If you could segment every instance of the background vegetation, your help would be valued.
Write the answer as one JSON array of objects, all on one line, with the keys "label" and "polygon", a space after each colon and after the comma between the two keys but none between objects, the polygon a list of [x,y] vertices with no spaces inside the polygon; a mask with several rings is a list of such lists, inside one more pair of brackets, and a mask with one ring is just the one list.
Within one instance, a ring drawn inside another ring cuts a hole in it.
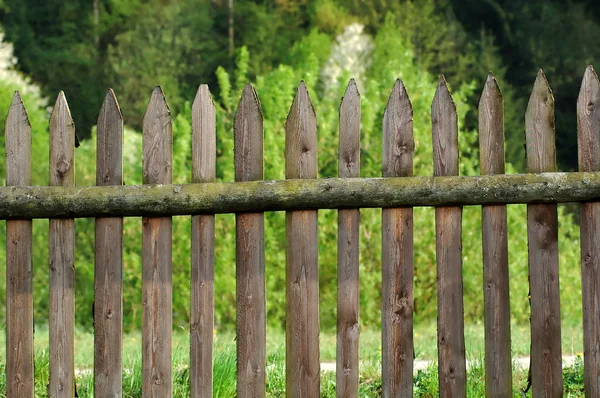
[{"label": "background vegetation", "polygon": [[[141,120],[153,85],[163,86],[174,118],[174,183],[191,182],[191,150],[190,103],[199,84],[209,83],[218,109],[218,180],[233,181],[232,123],[241,87],[250,80],[260,96],[265,122],[265,179],[283,179],[284,123],[299,81],[304,78],[316,109],[319,126],[319,177],[337,177],[337,109],[348,78],[356,78],[362,98],[361,176],[381,176],[381,117],[396,77],[403,79],[413,103],[416,147],[414,175],[432,175],[430,108],[438,76],[444,72],[452,88],[460,117],[461,175],[479,175],[476,110],[482,84],[489,69],[499,79],[505,100],[508,172],[524,172],[523,130],[525,105],[538,67],[544,68],[556,97],[557,144],[559,167],[568,171],[576,166],[575,102],[584,67],[600,58],[600,12],[594,1],[483,1],[435,0],[390,2],[366,0],[234,0],[232,9],[224,0],[96,0],[89,2],[0,0],[0,19],[7,43],[13,43],[15,59],[6,44],[0,78],[0,118],[4,118],[14,89],[22,91],[34,132],[34,184],[45,185],[48,179],[48,109],[59,90],[65,91],[83,145],[76,150],[77,185],[93,185],[95,180],[95,122],[107,86],[115,88],[126,122],[124,172],[126,184],[141,184]],[[435,231],[432,209],[415,209],[415,315],[417,323],[430,323],[436,319]],[[381,253],[380,210],[361,211],[361,324],[377,329],[380,322]],[[215,272],[217,329],[232,329],[235,323],[235,235],[233,215],[217,216],[217,250]],[[581,299],[578,228],[571,211],[560,210],[561,309],[564,323],[573,325],[581,323]],[[463,225],[465,316],[469,323],[483,322],[483,304],[480,209],[464,208]],[[283,213],[265,214],[266,225],[268,324],[279,329],[284,327],[285,246]],[[529,316],[525,206],[509,206],[509,231],[512,317],[516,323],[527,324]],[[336,275],[336,211],[319,211],[321,326],[327,330],[335,329]],[[125,221],[124,308],[126,330],[136,330],[141,323],[141,220],[133,218]],[[76,277],[77,325],[92,328],[94,220],[77,220]],[[174,327],[188,328],[189,314],[190,217],[175,217],[173,237]],[[46,323],[48,306],[47,221],[35,221],[35,323]],[[0,260],[4,259],[6,249],[0,244]],[[0,176],[5,176],[2,158]]]}]

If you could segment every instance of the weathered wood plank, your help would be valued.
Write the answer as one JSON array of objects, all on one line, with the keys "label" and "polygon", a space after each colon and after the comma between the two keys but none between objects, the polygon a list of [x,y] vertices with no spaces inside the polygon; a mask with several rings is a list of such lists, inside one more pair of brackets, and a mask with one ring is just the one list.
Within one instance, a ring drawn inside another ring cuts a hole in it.
[{"label": "weathered wood plank", "polygon": [[476,205],[578,202],[596,200],[600,195],[600,172],[588,173],[571,172],[567,173],[548,173],[478,176],[355,178],[337,178],[225,183],[169,184],[129,186],[53,187],[22,186],[0,187],[0,219],[46,218],[51,217],[150,216],[165,216],[199,214],[220,214],[224,213],[351,208],[391,208],[407,206],[453,206]]},{"label": "weathered wood plank", "polygon": [[[142,392],[145,397],[170,397],[172,389],[171,368],[172,337],[171,333],[172,323],[172,224],[171,217],[144,217],[142,221],[142,294],[143,304],[142,327]],[[163,93],[160,87],[156,87],[153,91],[143,122],[143,184],[167,184],[172,182],[172,129],[170,113]]]},{"label": "weathered wood plank", "polygon": [[[383,395],[387,397],[413,396],[413,360],[414,356],[413,327],[414,292],[413,285],[414,266],[413,245],[413,211],[411,206],[404,208],[387,208],[382,210],[382,381]],[[413,112],[411,103],[405,88],[401,80],[397,80],[388,101],[383,120],[383,177],[408,177],[413,175],[414,140],[413,135]]]},{"label": "weathered wood plank", "polygon": [[[265,266],[264,213],[236,213],[236,301],[237,305],[236,320],[237,366],[237,397],[264,397],[266,385],[266,293]],[[234,149],[235,181],[254,181],[263,179],[263,120],[258,96],[249,83],[244,90],[236,113],[234,127]]]},{"label": "weathered wood plank", "polygon": [[[213,366],[212,362],[213,350],[214,308],[214,244],[215,232],[214,215],[193,215],[192,221],[191,288],[190,341],[190,371],[191,397],[211,397],[213,392]],[[207,85],[201,85],[198,90],[192,108],[192,174],[194,183],[207,182],[214,182],[216,174],[216,127],[215,108]]]},{"label": "weathered wood plank", "polygon": [[[436,235],[436,252],[438,291],[438,341],[439,385],[440,397],[466,397],[466,367],[464,333],[463,285],[462,278],[462,207],[435,207]],[[439,82],[432,106],[432,122],[434,165],[434,176],[459,174],[458,148],[458,126],[456,109],[443,75]]]},{"label": "weathered wood plank", "polygon": [[[562,397],[562,362],[558,263],[558,231],[557,208],[556,204],[528,204],[527,209],[531,312],[531,334],[532,340],[531,365],[532,389],[533,397]],[[540,69],[529,101],[525,117],[526,135],[527,171],[533,173],[556,171],[555,158],[554,98],[545,76]]]},{"label": "weathered wood plank", "polygon": [[[74,370],[74,291],[75,265],[74,260],[75,230],[74,219],[49,219],[50,291],[49,326],[50,366],[49,396],[73,398],[75,385]],[[60,92],[56,101],[50,120],[50,185],[63,187],[75,185],[74,151],[75,147],[75,128],[64,93]]]},{"label": "weathered wood plank", "polygon": [[[360,217],[359,209],[339,209],[338,214],[338,287],[337,310],[336,397],[358,397],[359,369],[359,221]],[[360,176],[360,122],[361,118],[360,101],[360,95],[354,80],[352,78],[347,87],[339,109],[339,137],[338,160],[338,175],[342,178],[356,178]]]},{"label": "weathered wood plank", "polygon": [[[581,254],[582,277],[583,319],[584,349],[584,380],[586,397],[600,398],[600,323],[598,316],[600,312],[600,201],[582,203],[580,208]],[[600,170],[600,82],[591,64],[586,68],[579,95],[577,105],[578,128],[579,170],[592,172]]]},{"label": "weathered wood plank", "polygon": [[[32,260],[32,220],[14,220],[6,222],[6,319],[7,323],[6,334],[6,395],[12,397],[34,397],[33,335]],[[5,127],[6,159],[6,185],[31,185],[31,147],[32,143],[31,128],[28,116],[19,93],[15,91],[6,121]]]},{"label": "weathered wood plank", "polygon": [[[506,206],[502,205],[482,206],[482,242],[484,274],[485,370],[486,396],[510,396],[512,392],[512,374],[510,332],[510,311]],[[479,134],[481,175],[505,174],[504,147],[504,138],[503,99],[495,78],[489,73],[479,104]]]},{"label": "weathered wood plank", "polygon": [[[123,312],[122,307],[123,219],[118,217],[96,218],[95,234],[94,315],[94,392],[97,396],[117,397],[122,395],[122,328]],[[98,186],[112,185],[123,186],[123,121],[118,102],[113,91],[109,89],[99,114],[97,126],[97,151],[96,182]]]},{"label": "weathered wood plank", "polygon": [[[287,211],[286,217],[286,397],[319,397],[320,385],[319,341],[319,308],[317,216],[317,211],[308,210],[304,211]],[[299,86],[288,116],[286,126],[286,179],[313,179],[317,177],[317,130],[316,115],[303,81]]]}]

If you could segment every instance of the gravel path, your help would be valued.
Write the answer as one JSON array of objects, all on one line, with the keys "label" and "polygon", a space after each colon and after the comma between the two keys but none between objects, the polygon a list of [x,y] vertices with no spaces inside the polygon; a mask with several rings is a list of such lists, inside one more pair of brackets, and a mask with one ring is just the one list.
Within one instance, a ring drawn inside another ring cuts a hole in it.
[{"label": "gravel path", "polygon": [[[431,360],[414,360],[414,374],[419,370],[424,370],[428,368],[435,361]],[[515,367],[523,369],[528,369],[529,367],[530,357],[520,357],[518,358],[513,358],[513,363]],[[332,362],[321,363],[321,371],[328,372],[335,372],[336,368],[336,364]],[[576,356],[564,356],[563,359],[563,367],[570,366],[575,362]],[[468,368],[473,361],[467,361]]]}]

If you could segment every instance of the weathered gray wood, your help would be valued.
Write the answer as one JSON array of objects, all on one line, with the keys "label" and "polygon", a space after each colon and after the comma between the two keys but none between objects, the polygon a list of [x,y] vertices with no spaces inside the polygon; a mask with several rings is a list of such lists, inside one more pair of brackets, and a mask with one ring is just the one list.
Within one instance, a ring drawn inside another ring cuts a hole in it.
[{"label": "weathered gray wood", "polygon": [[[382,387],[384,397],[409,397],[413,395],[413,360],[414,356],[413,333],[413,316],[414,300],[413,277],[414,273],[413,246],[413,211],[411,207],[404,208],[388,208],[382,210]],[[409,177],[413,175],[413,162],[414,150],[412,105],[402,81],[397,80],[388,101],[383,120],[383,177]]]},{"label": "weathered gray wood", "polygon": [[[12,397],[34,397],[33,341],[32,254],[32,220],[14,220],[6,222],[6,323],[6,395]],[[31,185],[31,129],[28,116],[19,93],[15,92],[6,120],[5,129],[6,159],[6,185]]]},{"label": "weathered gray wood", "polygon": [[552,173],[476,176],[359,178],[340,178],[225,183],[167,184],[138,186],[72,187],[0,187],[0,219],[44,218],[53,217],[149,216],[165,216],[199,214],[219,214],[226,213],[348,208],[390,208],[406,206],[446,206],[578,202],[594,200],[600,197],[600,172],[590,173]]},{"label": "weathered gray wood", "polygon": [[[193,215],[192,220],[191,290],[190,339],[190,373],[191,397],[211,397],[213,392],[213,366],[212,362],[213,350],[214,308],[214,215]],[[201,85],[198,90],[192,108],[192,174],[194,183],[207,182],[214,182],[216,167],[216,129],[215,108],[207,85]]]},{"label": "weathered gray wood", "polygon": [[[583,322],[584,346],[584,380],[586,397],[600,398],[600,323],[598,316],[600,312],[600,201],[582,203],[580,209],[581,252],[582,272]],[[591,64],[586,68],[579,95],[577,105],[578,129],[579,171],[600,171],[600,82]]]},{"label": "weathered gray wood", "polygon": [[[359,217],[359,209],[339,209],[338,214],[338,273],[337,322],[336,382],[336,397],[358,397],[359,369]],[[353,79],[347,87],[339,109],[339,131],[338,172],[340,178],[360,177],[360,95]]]},{"label": "weathered gray wood", "polygon": [[[122,395],[122,326],[123,312],[122,307],[123,219],[118,217],[96,218],[95,234],[94,315],[94,394],[103,397],[118,397]],[[99,114],[97,126],[97,151],[96,182],[97,186],[114,185],[122,186],[123,182],[122,164],[123,160],[123,121],[117,100],[112,89],[109,89]]]},{"label": "weathered gray wood", "polygon": [[[438,347],[439,385],[440,397],[466,397],[466,367],[464,333],[463,289],[462,276],[462,247],[461,243],[462,229],[462,207],[435,207],[436,235],[436,252],[438,291]],[[434,157],[434,172],[435,176],[446,175],[458,175],[458,129],[456,109],[443,75],[439,82],[432,106],[432,125]]]},{"label": "weathered gray wood", "polygon": [[600,172],[588,173],[573,172],[569,173],[551,173],[477,176],[357,178],[340,178],[224,183],[170,184],[130,186],[79,187],[0,187],[0,219],[46,218],[51,217],[149,216],[161,216],[226,213],[348,208],[390,208],[406,206],[446,206],[578,202],[596,200],[600,195]]},{"label": "weathered gray wood", "polygon": [[[172,397],[171,363],[172,339],[172,224],[171,217],[144,217],[142,221],[142,294],[143,304],[142,327],[142,392],[145,397]],[[163,93],[159,86],[153,92],[143,120],[143,184],[167,184],[172,182],[172,129],[170,113]]]},{"label": "weathered gray wood", "polygon": [[[484,281],[485,362],[486,396],[512,396],[512,374],[510,332],[510,311],[506,206],[502,205],[482,206],[482,232]],[[479,134],[481,175],[504,174],[505,170],[504,151],[504,140],[503,99],[495,78],[489,73],[479,104]]]},{"label": "weathered gray wood", "polygon": [[[558,233],[557,206],[553,204],[528,204],[527,209],[531,312],[531,332],[532,342],[531,363],[532,391],[533,397],[562,397],[562,361],[560,315],[558,260]],[[527,172],[534,173],[556,171],[555,158],[554,99],[545,75],[539,70],[525,115],[527,156]]]},{"label": "weathered gray wood", "polygon": [[[74,257],[75,235],[74,219],[50,219],[49,224],[50,289],[49,325],[50,368],[49,395],[53,397],[65,397],[72,398],[74,394],[74,286],[75,268]],[[75,185],[75,169],[74,160],[75,138],[75,129],[64,93],[60,92],[56,101],[50,120],[50,185],[63,187]]]},{"label": "weathered gray wood", "polygon": [[[317,210],[287,211],[286,217],[286,397],[319,397],[320,385],[319,341],[319,308],[317,216]],[[304,82],[301,82],[291,107],[286,124],[286,179],[313,179],[317,177],[317,129],[316,116]]]},{"label": "weathered gray wood", "polygon": [[[264,213],[236,213],[236,301],[237,305],[236,320],[237,364],[237,397],[264,397],[266,385],[266,293],[265,266],[264,227]],[[244,90],[235,117],[234,140],[235,181],[263,180],[263,122],[259,100],[252,86],[248,84]]]}]

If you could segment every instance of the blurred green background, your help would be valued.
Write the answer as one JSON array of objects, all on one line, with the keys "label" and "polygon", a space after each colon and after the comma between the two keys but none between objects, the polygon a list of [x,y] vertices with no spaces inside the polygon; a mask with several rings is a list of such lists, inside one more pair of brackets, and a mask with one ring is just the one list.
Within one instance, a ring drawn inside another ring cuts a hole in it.
[{"label": "blurred green background", "polygon": [[[557,159],[560,170],[574,170],[577,163],[575,104],[584,68],[600,59],[600,7],[596,1],[533,0],[529,1],[457,0],[390,1],[382,0],[211,0],[108,0],[72,1],[0,0],[0,25],[4,36],[0,48],[0,117],[4,120],[14,89],[22,93],[33,128],[33,184],[48,184],[48,114],[59,90],[65,91],[82,145],[76,151],[76,179],[78,186],[95,184],[95,123],[107,86],[115,89],[125,120],[124,180],[128,185],[141,183],[141,122],[153,85],[161,84],[172,112],[174,127],[174,183],[191,182],[191,102],[200,83],[209,83],[217,107],[218,181],[233,181],[233,146],[232,123],[241,90],[248,81],[256,87],[262,106],[265,130],[264,161],[265,179],[284,179],[285,120],[299,81],[305,80],[317,113],[319,132],[319,177],[337,177],[338,105],[349,78],[355,77],[362,97],[361,177],[381,176],[381,118],[395,79],[402,78],[413,103],[416,148],[414,175],[433,175],[430,108],[439,74],[446,75],[459,112],[461,175],[479,175],[477,125],[477,104],[488,70],[498,78],[505,102],[507,173],[524,172],[524,111],[538,68],[544,69],[556,98]],[[379,329],[381,301],[381,210],[361,210],[360,288],[361,326]],[[434,218],[432,209],[415,208],[415,323],[430,324],[437,316]],[[577,206],[561,206],[559,222],[561,310],[564,325],[581,325],[581,282]],[[215,303],[216,329],[235,328],[235,232],[233,215],[219,215],[216,226]],[[465,317],[468,324],[483,322],[483,290],[480,207],[466,207],[463,216],[463,262]],[[265,214],[268,325],[283,330],[285,319],[285,254],[284,213]],[[512,321],[526,326],[529,316],[525,206],[508,206]],[[319,211],[320,312],[322,329],[333,332],[336,322],[336,211]],[[125,220],[124,287],[124,330],[133,332],[141,326],[141,219],[133,218]],[[79,328],[92,330],[94,220],[77,219],[76,275],[76,322]],[[175,217],[173,238],[174,328],[189,328],[190,217]],[[35,323],[44,325],[48,318],[48,221],[34,221]],[[5,322],[5,272],[0,272],[0,322]],[[4,157],[0,157],[0,178],[5,179]],[[0,244],[0,263],[4,263],[5,247]],[[4,240],[5,230],[2,222],[0,242]]]}]

